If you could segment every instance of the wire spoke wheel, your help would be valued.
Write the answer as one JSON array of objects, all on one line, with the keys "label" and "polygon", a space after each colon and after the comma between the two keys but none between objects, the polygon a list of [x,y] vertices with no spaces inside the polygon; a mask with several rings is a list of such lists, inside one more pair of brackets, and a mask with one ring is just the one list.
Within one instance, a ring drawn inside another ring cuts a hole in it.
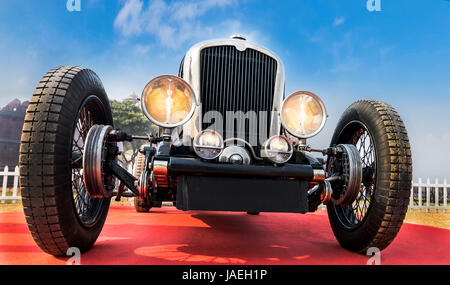
[{"label": "wire spoke wheel", "polygon": [[35,91],[28,107],[21,138],[20,179],[24,211],[27,223],[34,240],[43,251],[56,256],[65,256],[69,248],[76,247],[85,252],[93,246],[103,227],[109,208],[110,198],[93,199],[87,194],[83,176],[83,154],[89,129],[95,124],[113,125],[112,113],[106,93],[98,76],[91,70],[76,66],[62,66],[51,70],[42,78]]},{"label": "wire spoke wheel", "polygon": [[[393,240],[397,234],[403,222],[408,206],[411,187],[412,173],[412,165],[410,145],[405,126],[395,109],[383,102],[372,100],[360,100],[348,107],[339,121],[331,141],[331,146],[342,144],[353,144],[358,151],[361,161],[362,178],[360,188],[355,200],[351,200],[348,204],[330,203],[326,206],[331,227],[336,238],[343,247],[356,252],[365,253],[368,248],[375,247],[381,250],[387,247]],[[332,159],[328,158],[328,166],[332,166]],[[340,193],[341,189],[336,185],[336,194]]]},{"label": "wire spoke wheel", "polygon": [[375,189],[376,171],[376,155],[373,140],[368,130],[362,122],[354,122],[351,129],[353,133],[351,135],[349,140],[344,143],[346,143],[355,145],[359,152],[361,159],[363,171],[363,178],[360,190],[354,202],[348,206],[344,206],[336,205],[336,210],[344,225],[345,225],[350,229],[355,229],[362,223],[370,207]]},{"label": "wire spoke wheel", "polygon": [[81,107],[75,124],[72,142],[72,178],[73,200],[75,209],[78,216],[83,225],[88,227],[95,223],[100,215],[104,198],[91,198],[85,186],[84,181],[82,165],[82,160],[84,152],[84,148],[88,132],[95,123],[104,121],[98,109],[98,100],[96,96],[90,96],[85,101]]}]

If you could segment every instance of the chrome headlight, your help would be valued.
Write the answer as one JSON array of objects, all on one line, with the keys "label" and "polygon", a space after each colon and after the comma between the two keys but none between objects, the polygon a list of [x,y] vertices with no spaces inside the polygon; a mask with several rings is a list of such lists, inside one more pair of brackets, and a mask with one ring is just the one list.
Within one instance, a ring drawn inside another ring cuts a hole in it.
[{"label": "chrome headlight", "polygon": [[268,159],[273,162],[279,164],[285,163],[292,157],[293,151],[293,147],[286,137],[277,135],[278,136],[273,136],[267,140],[264,144],[262,148],[261,155],[264,158]]},{"label": "chrome headlight", "polygon": [[197,134],[197,135],[194,139],[194,150],[196,154],[200,157],[204,159],[208,159],[209,160],[217,158],[222,152],[224,147],[224,142],[222,136],[218,132],[211,130],[205,130]]},{"label": "chrome headlight", "polygon": [[323,102],[318,96],[310,92],[304,91],[299,91],[288,96],[282,103],[280,115],[283,126],[289,133],[299,138],[304,139],[312,137],[318,134],[324,128],[327,118],[327,113]]},{"label": "chrome headlight", "polygon": [[168,128],[174,128],[187,122],[192,116],[195,110],[196,102],[194,92],[190,85],[182,79],[178,77],[170,75],[164,75],[153,79],[145,87],[141,96],[141,107],[144,113],[151,122],[161,127]]}]

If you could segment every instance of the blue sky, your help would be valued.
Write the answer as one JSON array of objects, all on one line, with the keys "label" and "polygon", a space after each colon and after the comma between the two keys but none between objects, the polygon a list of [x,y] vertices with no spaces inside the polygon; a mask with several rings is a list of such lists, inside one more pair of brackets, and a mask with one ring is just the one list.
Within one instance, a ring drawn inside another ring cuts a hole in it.
[{"label": "blue sky", "polygon": [[310,141],[319,148],[327,145],[338,119],[347,106],[357,99],[376,99],[385,101],[396,107],[405,121],[412,143],[415,178],[450,178],[450,128],[448,124],[450,120],[450,0],[381,0],[381,12],[368,12],[365,0],[297,0],[293,1],[229,0],[174,1],[152,0],[81,0],[81,12],[69,12],[66,8],[66,0],[1,0],[0,7],[0,107],[15,97],[24,100],[29,99],[39,79],[52,67],[63,65],[79,65],[91,68],[99,74],[111,98],[122,98],[133,92],[140,94],[147,81],[160,74],[176,74],[183,55],[190,46],[199,41],[214,38],[228,37],[236,33],[246,35],[248,39],[264,46],[278,54],[285,64],[287,93],[299,90],[309,90],[321,96],[325,102],[330,116],[323,133]]}]

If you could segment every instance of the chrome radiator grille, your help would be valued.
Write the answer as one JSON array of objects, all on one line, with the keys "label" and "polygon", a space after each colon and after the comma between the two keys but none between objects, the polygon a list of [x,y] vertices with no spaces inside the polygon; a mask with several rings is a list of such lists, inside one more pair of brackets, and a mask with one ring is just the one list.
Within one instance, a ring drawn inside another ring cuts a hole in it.
[{"label": "chrome radiator grille", "polygon": [[[200,97],[202,105],[202,113],[203,115],[210,111],[217,111],[221,113],[223,117],[223,138],[239,137],[248,140],[251,132],[253,131],[257,132],[260,126],[255,130],[249,130],[249,122],[246,120],[244,133],[238,133],[238,129],[234,127],[234,133],[227,133],[225,125],[227,111],[242,111],[244,114],[251,110],[256,112],[258,121],[268,125],[266,126],[267,134],[263,135],[267,137],[270,130],[270,118],[273,104],[277,71],[277,61],[273,58],[261,52],[249,48],[244,51],[239,51],[233,46],[215,46],[202,49],[200,55]],[[260,119],[260,111],[266,111],[266,120]],[[209,124],[204,123],[201,128],[205,129],[208,128]]]}]

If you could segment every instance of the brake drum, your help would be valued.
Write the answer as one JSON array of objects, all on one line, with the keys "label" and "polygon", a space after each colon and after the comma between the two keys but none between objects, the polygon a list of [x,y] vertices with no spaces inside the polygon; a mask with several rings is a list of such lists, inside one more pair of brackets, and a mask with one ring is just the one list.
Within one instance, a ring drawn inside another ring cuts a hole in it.
[{"label": "brake drum", "polygon": [[341,153],[332,157],[329,160],[327,169],[328,177],[336,176],[340,176],[341,179],[333,183],[333,194],[331,199],[334,204],[344,206],[349,206],[355,201],[361,189],[362,177],[362,164],[359,152],[355,145],[348,144],[342,144],[337,146]]},{"label": "brake drum", "polygon": [[89,131],[86,138],[83,156],[83,175],[84,185],[91,198],[109,198],[113,196],[113,192],[115,185],[115,179],[106,166],[108,159],[108,144],[112,144],[108,140],[108,135],[114,129],[108,125],[94,125]]}]

